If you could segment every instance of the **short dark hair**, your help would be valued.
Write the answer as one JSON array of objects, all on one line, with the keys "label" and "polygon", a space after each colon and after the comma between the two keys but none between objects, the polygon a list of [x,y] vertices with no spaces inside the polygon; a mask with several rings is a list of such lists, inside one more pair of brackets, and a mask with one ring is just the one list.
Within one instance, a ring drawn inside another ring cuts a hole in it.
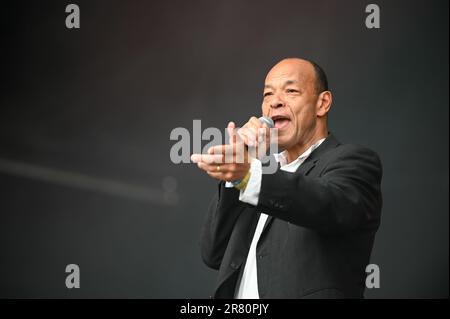
[{"label": "short dark hair", "polygon": [[306,60],[311,63],[314,68],[315,72],[315,85],[317,94],[319,94],[324,91],[328,91],[329,90],[327,77],[324,71],[318,64],[313,61],[309,60]]}]

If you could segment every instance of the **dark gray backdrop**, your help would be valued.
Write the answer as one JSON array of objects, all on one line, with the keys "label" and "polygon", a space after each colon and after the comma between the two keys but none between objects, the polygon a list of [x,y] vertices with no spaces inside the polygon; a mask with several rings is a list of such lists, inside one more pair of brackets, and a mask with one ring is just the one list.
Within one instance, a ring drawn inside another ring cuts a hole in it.
[{"label": "dark gray backdrop", "polygon": [[[230,119],[242,124],[250,115],[259,115],[263,80],[268,69],[282,57],[299,56],[315,60],[326,70],[334,97],[330,128],[341,141],[363,144],[377,151],[384,164],[382,224],[377,236],[372,259],[381,268],[381,288],[367,291],[367,298],[448,297],[448,1],[373,1],[381,7],[381,30],[369,30],[364,26],[366,1],[163,1],[76,1],[81,10],[81,30],[67,30],[65,25],[67,1],[19,1],[2,7],[2,86],[0,120],[0,297],[76,297],[202,298],[210,295],[217,274],[202,264],[198,246],[201,223],[210,198],[215,190],[215,183],[191,165],[173,165],[169,159],[171,129],[184,126],[192,132],[192,119],[201,119],[203,127],[224,127]],[[81,267],[81,288],[69,290],[65,287],[65,266],[72,262]]]}]

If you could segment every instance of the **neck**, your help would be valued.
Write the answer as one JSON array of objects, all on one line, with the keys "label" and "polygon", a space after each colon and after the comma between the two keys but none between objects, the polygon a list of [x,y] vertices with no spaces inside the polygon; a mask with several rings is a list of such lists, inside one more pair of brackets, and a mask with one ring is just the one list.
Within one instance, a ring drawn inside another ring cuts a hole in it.
[{"label": "neck", "polygon": [[320,140],[327,137],[328,135],[328,130],[324,130],[324,131],[317,132],[305,141],[299,144],[297,144],[292,147],[288,149],[286,149],[287,158],[287,162],[290,163],[295,160],[309,148]]}]

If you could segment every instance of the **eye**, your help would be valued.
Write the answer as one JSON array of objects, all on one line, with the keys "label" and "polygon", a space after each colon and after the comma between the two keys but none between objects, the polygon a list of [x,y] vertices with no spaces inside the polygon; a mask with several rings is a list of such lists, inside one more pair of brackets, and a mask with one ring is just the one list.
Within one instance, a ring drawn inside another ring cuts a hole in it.
[{"label": "eye", "polygon": [[263,97],[265,97],[269,96],[273,94],[272,92],[265,92],[263,95]]},{"label": "eye", "polygon": [[299,91],[295,89],[287,89],[287,93],[299,93]]}]

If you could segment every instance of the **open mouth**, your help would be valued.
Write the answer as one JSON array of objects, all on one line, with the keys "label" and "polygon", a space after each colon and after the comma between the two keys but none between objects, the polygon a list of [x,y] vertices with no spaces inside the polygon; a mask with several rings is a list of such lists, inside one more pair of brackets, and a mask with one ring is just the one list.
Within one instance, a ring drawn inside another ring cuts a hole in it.
[{"label": "open mouth", "polygon": [[280,130],[286,127],[290,122],[290,118],[286,116],[280,115],[275,115],[277,116],[273,116],[272,118],[274,122],[274,127]]}]

